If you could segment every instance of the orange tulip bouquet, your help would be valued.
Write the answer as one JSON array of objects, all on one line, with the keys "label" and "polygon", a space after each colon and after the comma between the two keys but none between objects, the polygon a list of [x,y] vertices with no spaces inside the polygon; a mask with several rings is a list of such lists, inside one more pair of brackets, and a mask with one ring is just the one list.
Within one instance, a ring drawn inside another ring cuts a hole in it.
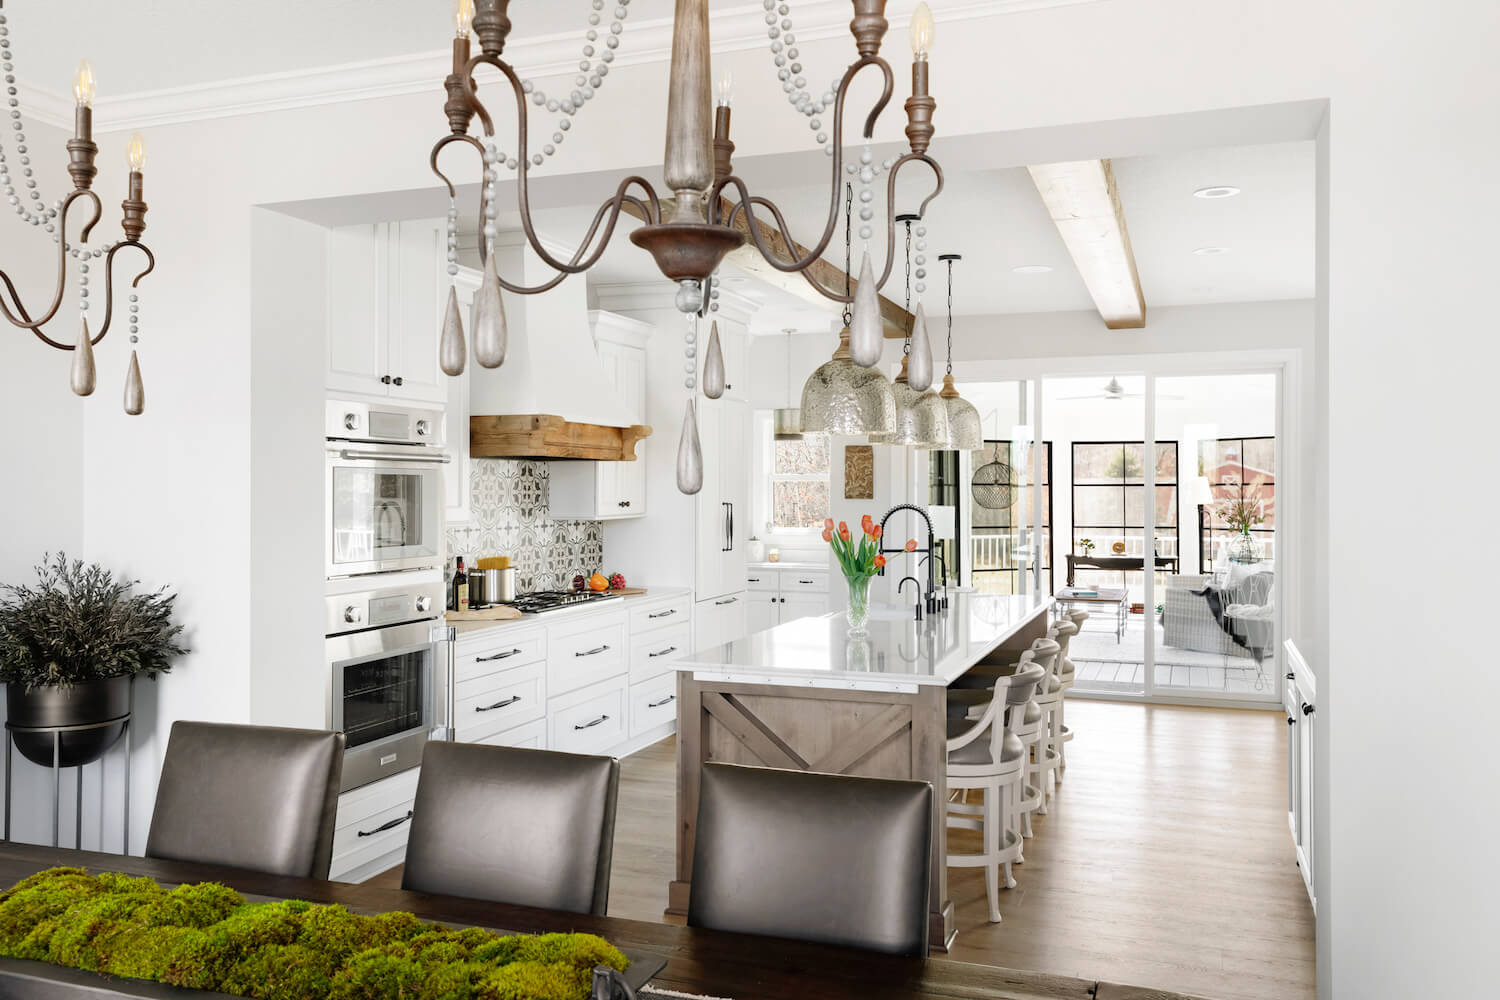
[{"label": "orange tulip bouquet", "polygon": [[[867,634],[869,582],[886,565],[886,558],[879,552],[882,529],[868,514],[861,519],[862,534],[856,542],[846,522],[839,522],[836,529],[832,518],[826,519],[822,537],[831,547],[849,587],[848,621],[850,635],[858,637]],[[915,541],[908,543],[907,550],[911,551],[915,546]]]}]

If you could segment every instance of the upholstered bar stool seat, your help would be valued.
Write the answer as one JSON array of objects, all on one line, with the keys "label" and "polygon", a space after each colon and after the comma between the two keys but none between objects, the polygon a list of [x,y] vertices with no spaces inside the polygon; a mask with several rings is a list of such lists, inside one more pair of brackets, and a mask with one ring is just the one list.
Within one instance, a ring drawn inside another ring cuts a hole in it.
[{"label": "upholstered bar stool seat", "polygon": [[614,758],[472,744],[430,742],[424,751],[404,869],[402,889],[605,916],[608,901],[619,772]]},{"label": "upholstered bar stool seat", "polygon": [[223,865],[269,874],[326,879],[329,872],[345,740],[339,732],[178,721],[173,724],[164,758],[144,856],[149,858]]},{"label": "upholstered bar stool seat", "polygon": [[712,763],[702,768],[688,917],[688,925],[924,957],[927,953],[933,810],[932,786],[924,782],[856,777]]},{"label": "upholstered bar stool seat", "polygon": [[[975,740],[948,754],[948,764],[960,764],[981,765],[995,763],[990,742],[985,740]],[[1026,752],[1025,744],[1014,733],[1007,730],[1003,734],[999,763],[1008,763],[1019,760]],[[951,740],[958,738],[973,728],[974,722],[950,719],[947,722],[947,738]]]}]

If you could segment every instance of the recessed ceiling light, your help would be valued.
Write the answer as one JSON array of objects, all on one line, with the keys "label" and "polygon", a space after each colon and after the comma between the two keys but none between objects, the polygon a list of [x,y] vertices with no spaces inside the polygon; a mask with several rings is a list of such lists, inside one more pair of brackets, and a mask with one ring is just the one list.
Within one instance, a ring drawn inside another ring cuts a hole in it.
[{"label": "recessed ceiling light", "polygon": [[1219,185],[1201,188],[1193,192],[1194,197],[1210,200],[1228,198],[1236,196],[1241,192],[1239,187],[1228,185]]},{"label": "recessed ceiling light", "polygon": [[1193,255],[1204,256],[1216,256],[1229,254],[1232,248],[1220,246],[1206,246],[1195,249],[1191,251]]},{"label": "recessed ceiling light", "polygon": [[1027,275],[1048,273],[1053,270],[1052,266],[1041,264],[1033,264],[1018,266],[1013,268],[1013,273]]}]

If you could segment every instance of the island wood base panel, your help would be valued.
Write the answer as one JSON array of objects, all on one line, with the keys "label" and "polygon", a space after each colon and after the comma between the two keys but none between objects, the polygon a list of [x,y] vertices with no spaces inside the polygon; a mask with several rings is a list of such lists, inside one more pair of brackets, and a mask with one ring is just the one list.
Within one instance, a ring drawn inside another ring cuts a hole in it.
[{"label": "island wood base panel", "polygon": [[[698,680],[685,671],[678,674],[678,723],[677,770],[678,784],[677,879],[669,885],[668,920],[686,920],[702,764],[709,761],[862,776],[921,779],[932,783],[935,803],[946,800],[945,768],[944,687],[925,686],[912,693],[855,691]],[[953,907],[947,896],[946,839],[941,810],[934,810],[930,936],[934,951],[946,951],[954,938]]]}]

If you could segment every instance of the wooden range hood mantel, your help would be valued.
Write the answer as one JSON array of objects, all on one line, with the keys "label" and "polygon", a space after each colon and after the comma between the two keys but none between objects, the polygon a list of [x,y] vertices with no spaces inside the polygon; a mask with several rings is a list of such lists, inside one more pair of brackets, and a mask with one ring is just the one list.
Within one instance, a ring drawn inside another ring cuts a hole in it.
[{"label": "wooden range hood mantel", "polygon": [[627,427],[606,426],[568,421],[559,416],[547,414],[470,416],[470,456],[479,458],[571,459],[605,461],[636,461],[635,444],[653,434],[651,426],[635,425]]}]

